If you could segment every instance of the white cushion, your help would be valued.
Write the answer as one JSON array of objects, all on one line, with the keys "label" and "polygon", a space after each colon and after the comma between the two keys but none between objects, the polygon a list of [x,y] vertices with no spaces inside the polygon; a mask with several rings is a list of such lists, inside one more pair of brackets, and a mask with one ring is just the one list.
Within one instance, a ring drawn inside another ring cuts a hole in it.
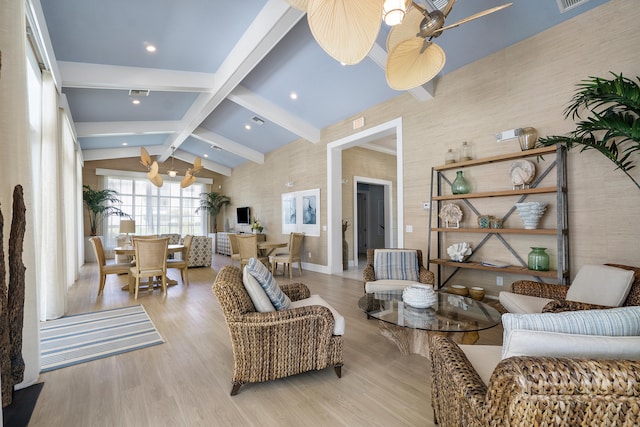
[{"label": "white cushion", "polygon": [[555,313],[521,314],[507,313],[502,316],[502,322],[504,330],[503,343],[508,343],[512,332],[516,330],[528,330],[587,335],[616,336],[640,336],[640,306],[625,307],[599,310],[583,310],[579,311]]},{"label": "white cushion", "polygon": [[289,309],[316,305],[320,305],[329,308],[334,318],[334,324],[333,335],[343,335],[345,330],[345,318],[341,315],[330,305],[321,297],[318,295],[313,294],[308,298],[295,301],[292,301]]},{"label": "white cushion", "polygon": [[276,281],[264,264],[255,258],[250,258],[247,267],[248,271],[260,284],[266,293],[276,310],[283,310],[288,308],[291,302],[288,296],[281,290]]},{"label": "white cushion", "polygon": [[489,385],[489,380],[493,372],[501,359],[501,355],[502,347],[495,345],[459,345],[460,349],[463,351],[473,367],[479,375],[485,385]]},{"label": "white cushion", "polygon": [[255,307],[258,312],[269,312],[276,311],[268,296],[258,281],[248,272],[246,265],[243,269],[243,282],[245,289],[249,295]]},{"label": "white cushion", "polygon": [[418,281],[419,277],[419,268],[416,250],[379,249],[374,250],[374,268],[376,279],[394,279]]},{"label": "white cushion", "polygon": [[366,282],[365,287],[365,293],[372,293],[382,291],[398,290],[402,290],[411,285],[420,284],[418,282],[411,280],[384,279],[382,280],[378,280],[371,282]]},{"label": "white cushion", "polygon": [[501,304],[508,312],[513,313],[527,314],[530,313],[541,313],[545,305],[554,300],[552,299],[542,298],[538,297],[513,293],[511,292],[503,291],[499,293],[499,300]]},{"label": "white cushion", "polygon": [[579,271],[568,290],[566,300],[614,307],[622,306],[630,290],[634,275],[634,271],[603,265],[584,265]]},{"label": "white cushion", "polygon": [[503,345],[503,358],[517,356],[577,357],[595,359],[640,360],[640,336],[614,336],[588,335],[516,329],[511,331],[508,338]]}]

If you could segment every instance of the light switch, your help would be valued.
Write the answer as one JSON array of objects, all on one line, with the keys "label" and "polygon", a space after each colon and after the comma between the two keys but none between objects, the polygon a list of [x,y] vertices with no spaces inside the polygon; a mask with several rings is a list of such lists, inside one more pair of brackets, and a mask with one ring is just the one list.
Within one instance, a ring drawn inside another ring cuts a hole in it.
[{"label": "light switch", "polygon": [[406,228],[406,232],[409,233],[413,232],[413,226],[411,225],[407,225]]}]

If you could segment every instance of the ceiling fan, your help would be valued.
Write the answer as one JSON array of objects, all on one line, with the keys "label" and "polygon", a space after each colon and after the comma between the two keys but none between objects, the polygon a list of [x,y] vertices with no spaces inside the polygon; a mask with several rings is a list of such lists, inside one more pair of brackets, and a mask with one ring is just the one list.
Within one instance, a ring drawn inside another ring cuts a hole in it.
[{"label": "ceiling fan", "polygon": [[320,46],[332,57],[344,64],[351,65],[359,62],[366,57],[376,40],[382,19],[389,25],[393,26],[387,40],[387,49],[388,55],[385,74],[390,87],[397,90],[406,90],[422,85],[436,76],[444,66],[446,57],[443,50],[431,40],[444,31],[511,6],[509,3],[482,11],[449,25],[444,24],[456,0],[418,0],[422,4],[409,0],[286,0],[291,6],[307,12],[307,17],[312,34]]},{"label": "ceiling fan", "polygon": [[[147,177],[151,183],[158,187],[163,186],[163,179],[159,172],[159,167],[157,161],[152,160],[147,150],[143,147],[141,147],[141,158],[140,163],[148,169]],[[203,168],[199,157],[194,160],[193,168],[188,168],[180,184],[181,188],[185,188],[193,184],[196,180],[195,175],[199,173]],[[173,160],[174,158],[173,153],[176,149],[172,147],[172,165],[167,174],[173,178],[177,176],[177,172],[173,166]]]}]

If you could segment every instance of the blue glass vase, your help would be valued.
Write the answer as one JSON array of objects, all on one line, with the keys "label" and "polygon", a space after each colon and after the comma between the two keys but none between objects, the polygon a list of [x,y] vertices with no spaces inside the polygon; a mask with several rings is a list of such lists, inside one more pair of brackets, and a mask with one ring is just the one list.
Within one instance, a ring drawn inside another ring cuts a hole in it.
[{"label": "blue glass vase", "polygon": [[464,177],[462,171],[456,171],[456,177],[451,186],[452,192],[454,194],[465,194],[470,193],[471,189],[471,184]]}]

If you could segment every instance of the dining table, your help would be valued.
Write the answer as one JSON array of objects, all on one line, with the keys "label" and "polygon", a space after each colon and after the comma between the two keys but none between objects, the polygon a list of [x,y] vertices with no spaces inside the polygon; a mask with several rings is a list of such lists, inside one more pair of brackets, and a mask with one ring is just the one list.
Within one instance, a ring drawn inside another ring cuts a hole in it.
[{"label": "dining table", "polygon": [[276,249],[288,247],[288,243],[284,242],[274,242],[264,241],[262,242],[258,242],[257,245],[261,256],[267,257],[271,255]]},{"label": "dining table", "polygon": [[[126,255],[135,256],[135,247],[131,245],[128,246],[114,247],[114,253],[118,255]],[[168,253],[171,254],[182,252],[184,245],[180,244],[168,244]],[[128,284],[123,286],[121,289],[124,291],[128,291],[133,294],[135,282],[132,280],[132,276],[129,274]],[[172,286],[177,285],[178,282],[175,280],[167,278],[167,286]]]}]

